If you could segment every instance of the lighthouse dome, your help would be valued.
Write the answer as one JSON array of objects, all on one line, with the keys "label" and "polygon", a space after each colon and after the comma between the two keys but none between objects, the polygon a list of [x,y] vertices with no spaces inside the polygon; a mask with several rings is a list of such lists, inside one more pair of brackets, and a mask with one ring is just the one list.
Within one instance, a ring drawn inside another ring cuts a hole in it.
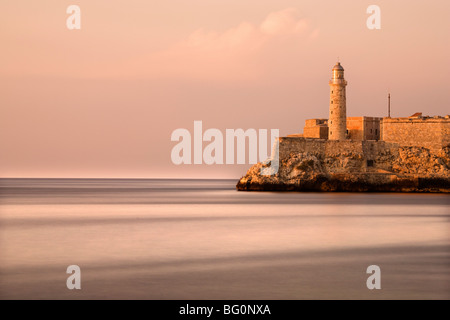
[{"label": "lighthouse dome", "polygon": [[333,70],[345,71],[343,70],[345,69],[341,66],[340,62],[337,62],[335,66],[334,65]]}]

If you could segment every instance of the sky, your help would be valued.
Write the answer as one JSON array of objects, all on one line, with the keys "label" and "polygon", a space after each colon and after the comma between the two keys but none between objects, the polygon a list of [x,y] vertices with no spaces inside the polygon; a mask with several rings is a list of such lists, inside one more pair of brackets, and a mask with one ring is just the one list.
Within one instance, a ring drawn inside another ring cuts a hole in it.
[{"label": "sky", "polygon": [[[251,165],[175,165],[171,158],[172,148],[178,143],[171,140],[172,131],[183,127],[193,134],[194,121],[202,121],[203,129],[216,128],[225,134],[225,129],[279,129],[281,135],[300,133],[307,118],[328,118],[329,82],[332,68],[338,59],[344,67],[347,81],[347,116],[387,116],[387,92],[391,93],[392,116],[409,116],[416,112],[434,116],[449,114],[450,97],[448,93],[449,62],[450,4],[449,0],[419,1],[289,0],[104,0],[1,0],[0,5],[0,177],[147,178],[222,178],[239,179]],[[69,30],[66,25],[67,7],[74,4],[81,8],[81,30]],[[381,30],[371,30],[366,27],[367,8],[374,4],[381,8]]]}]

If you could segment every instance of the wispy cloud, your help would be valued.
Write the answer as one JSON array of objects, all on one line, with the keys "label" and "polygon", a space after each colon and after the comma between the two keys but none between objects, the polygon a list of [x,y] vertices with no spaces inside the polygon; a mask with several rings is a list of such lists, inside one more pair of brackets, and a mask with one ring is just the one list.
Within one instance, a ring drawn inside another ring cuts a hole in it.
[{"label": "wispy cloud", "polygon": [[289,8],[287,9],[270,13],[266,18],[261,24],[259,29],[265,34],[273,36],[284,35],[296,35],[301,34],[307,32],[309,24],[306,20],[300,18],[298,10],[294,8]]},{"label": "wispy cloud", "polygon": [[186,38],[173,45],[167,49],[144,58],[128,70],[139,71],[143,76],[174,77],[201,79],[219,79],[223,80],[238,79],[245,80],[254,79],[262,75],[268,54],[274,47],[285,46],[287,50],[300,42],[305,42],[318,37],[319,30],[313,27],[307,19],[302,17],[296,8],[288,8],[283,10],[269,13],[260,23],[252,23],[245,21],[222,32],[201,28],[193,32]]},{"label": "wispy cloud", "polygon": [[207,31],[200,29],[192,33],[187,40],[180,43],[181,47],[185,46],[189,48],[198,48],[208,50],[215,49],[219,50],[228,49],[239,49],[240,47],[255,48],[269,41],[271,38],[283,36],[298,36],[310,34],[315,31],[310,31],[310,23],[305,19],[301,18],[297,9],[293,8],[290,8],[279,11],[270,13],[258,26],[249,22],[243,22],[236,27],[233,27],[221,33],[214,31]]}]

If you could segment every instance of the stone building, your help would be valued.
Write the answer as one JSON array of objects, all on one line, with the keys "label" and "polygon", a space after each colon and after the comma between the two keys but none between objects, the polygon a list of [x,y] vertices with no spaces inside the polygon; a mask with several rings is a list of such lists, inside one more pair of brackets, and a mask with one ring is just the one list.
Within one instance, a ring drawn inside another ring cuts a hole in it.
[{"label": "stone building", "polygon": [[324,139],[328,139],[328,119],[310,119],[305,121],[305,126],[303,132],[303,137],[312,138]]},{"label": "stone building", "polygon": [[329,83],[330,87],[330,96],[329,119],[310,119],[306,120],[302,135],[290,135],[290,137],[298,137],[329,140],[376,141],[384,141],[406,146],[417,146],[435,150],[450,145],[450,116],[440,117],[422,116],[422,113],[416,113],[409,117],[393,118],[369,117],[365,116],[357,117],[346,117],[346,88],[347,82],[344,78],[344,70],[339,62],[332,68],[332,78]]},{"label": "stone building", "polygon": [[369,140],[380,140],[381,134],[381,122],[382,118],[376,117],[368,117],[365,116],[361,117],[347,117],[347,138],[351,140],[360,140],[364,141]]},{"label": "stone building", "polygon": [[[366,141],[367,140],[380,140],[381,134],[381,122],[382,118],[376,117],[367,117],[347,117],[346,122],[346,140]],[[307,119],[305,124],[302,137],[306,138],[327,139],[331,140],[328,135],[329,130],[328,123],[328,119]]]}]

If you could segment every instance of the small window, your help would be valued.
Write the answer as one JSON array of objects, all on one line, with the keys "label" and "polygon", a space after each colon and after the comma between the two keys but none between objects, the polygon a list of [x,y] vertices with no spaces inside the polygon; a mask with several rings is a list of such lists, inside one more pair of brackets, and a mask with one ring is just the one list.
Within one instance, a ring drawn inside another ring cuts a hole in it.
[{"label": "small window", "polygon": [[331,104],[333,104],[333,100],[332,99]]},{"label": "small window", "polygon": [[374,165],[374,160],[367,160],[367,167],[373,167]]},{"label": "small window", "polygon": [[332,135],[332,131],[330,131],[330,135]]},{"label": "small window", "polygon": [[333,94],[334,92],[332,89],[331,93]]},{"label": "small window", "polygon": [[378,133],[378,129],[375,129],[375,133],[377,136]]},{"label": "small window", "polygon": [[331,111],[331,114],[333,114],[333,111]]},{"label": "small window", "polygon": [[370,133],[372,133],[372,129],[370,129]]}]

